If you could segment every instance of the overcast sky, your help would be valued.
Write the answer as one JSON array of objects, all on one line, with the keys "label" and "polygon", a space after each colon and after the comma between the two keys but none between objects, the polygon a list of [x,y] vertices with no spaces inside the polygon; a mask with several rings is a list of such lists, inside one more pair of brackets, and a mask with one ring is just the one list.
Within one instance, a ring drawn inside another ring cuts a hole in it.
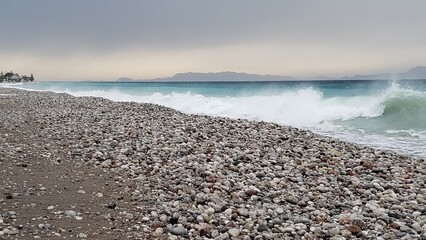
[{"label": "overcast sky", "polygon": [[298,77],[306,77],[322,75],[337,76],[383,72],[401,72],[418,65],[426,65],[426,1],[422,0],[333,0],[257,0],[151,0],[72,0],[68,1],[48,0],[14,0],[0,2],[0,70],[12,70],[24,74],[34,73],[38,80],[113,80],[121,77],[142,78],[167,77],[179,72],[205,72],[232,71],[265,74],[290,75]]}]

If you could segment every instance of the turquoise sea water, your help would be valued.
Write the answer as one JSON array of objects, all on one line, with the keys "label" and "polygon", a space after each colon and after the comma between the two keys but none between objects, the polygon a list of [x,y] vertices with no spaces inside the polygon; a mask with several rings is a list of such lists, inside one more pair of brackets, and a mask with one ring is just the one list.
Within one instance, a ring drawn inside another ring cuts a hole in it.
[{"label": "turquoise sea water", "polygon": [[160,104],[187,113],[265,121],[307,129],[344,140],[392,150],[402,153],[426,157],[426,80],[401,80],[399,81],[308,81],[286,82],[165,82],[128,83],[108,82],[42,82],[18,84],[14,85],[6,84],[2,85],[29,90],[43,90],[68,93],[75,96],[95,96],[117,101],[130,101]]}]

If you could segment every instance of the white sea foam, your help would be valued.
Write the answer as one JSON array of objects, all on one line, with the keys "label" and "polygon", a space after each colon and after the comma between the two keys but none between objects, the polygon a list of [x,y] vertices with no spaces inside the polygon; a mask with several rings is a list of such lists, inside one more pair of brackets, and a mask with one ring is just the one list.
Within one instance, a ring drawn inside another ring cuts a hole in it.
[{"label": "white sea foam", "polygon": [[[410,89],[402,88],[397,84],[392,84],[387,88],[374,94],[349,96],[325,97],[320,90],[313,88],[307,88],[288,90],[282,90],[279,94],[275,91],[270,94],[263,92],[255,92],[251,95],[217,96],[210,96],[198,94],[193,92],[149,93],[143,90],[139,91],[126,87],[115,87],[102,90],[86,89],[82,88],[78,89],[72,87],[68,89],[61,88],[47,89],[56,92],[68,93],[74,96],[91,96],[100,97],[116,101],[130,101],[142,103],[152,103],[170,107],[185,113],[248,119],[252,120],[265,121],[309,129],[345,140],[388,148],[416,154],[426,156],[426,107],[426,93]],[[418,129],[405,128],[408,127],[418,127]],[[22,86],[13,86],[20,89]]]},{"label": "white sea foam", "polygon": [[10,83],[2,82],[4,83],[0,83],[0,87],[1,87],[8,88],[6,87],[16,88],[16,87],[24,85],[24,83]]},{"label": "white sea foam", "polygon": [[188,92],[186,93],[174,93],[168,94],[156,93],[145,96],[132,95],[118,90],[104,91],[81,91],[75,92],[68,90],[62,91],[75,96],[93,96],[105,98],[115,101],[131,101],[143,103],[153,103],[173,108],[186,113],[249,119],[273,122],[286,125],[312,127],[321,124],[323,127],[327,123],[338,120],[346,120],[361,117],[376,117],[383,113],[383,106],[380,105],[380,100],[376,97],[340,97],[325,99],[320,91],[311,88],[292,91],[288,91],[278,95],[266,96],[220,97],[209,97]]},{"label": "white sea foam", "polygon": [[[424,105],[422,101],[426,99],[425,93],[409,89],[402,88],[395,83],[376,95],[358,96],[324,97],[321,91],[311,88],[284,90],[279,94],[267,94],[258,92],[251,96],[213,97],[190,92],[182,93],[173,92],[168,94],[157,92],[149,94],[143,92],[135,92],[128,88],[112,88],[105,90],[99,90],[53,89],[44,89],[70,94],[74,96],[91,96],[100,97],[116,101],[131,101],[143,103],[153,103],[173,108],[186,113],[249,119],[254,120],[266,121],[301,127],[333,128],[332,122],[363,118],[374,118],[384,114],[385,110],[392,111],[407,107],[406,104],[416,105]],[[10,85],[16,88],[21,88],[21,85]],[[408,106],[410,110],[414,106]]]}]

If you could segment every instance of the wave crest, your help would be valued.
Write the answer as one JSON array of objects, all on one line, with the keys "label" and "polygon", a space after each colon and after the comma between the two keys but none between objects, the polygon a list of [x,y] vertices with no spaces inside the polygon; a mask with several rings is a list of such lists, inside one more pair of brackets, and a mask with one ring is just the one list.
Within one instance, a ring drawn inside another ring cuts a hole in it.
[{"label": "wave crest", "polygon": [[[266,121],[299,127],[328,127],[342,124],[347,126],[354,124],[361,129],[368,125],[374,128],[395,129],[421,128],[426,130],[426,93],[402,87],[393,81],[387,88],[369,95],[344,96],[330,97],[325,96],[319,88],[308,87],[296,89],[272,89],[268,92],[264,89],[252,91],[248,94],[236,96],[209,96],[198,94],[194,92],[176,92],[162,93],[157,90],[153,92],[149,92],[141,85],[140,89],[136,89],[122,85],[116,85],[106,88],[102,85],[84,89],[79,85],[69,85],[68,89],[62,87],[46,89],[56,92],[64,92],[76,96],[93,96],[105,98],[115,101],[130,101],[160,104],[186,113],[237,118]],[[29,89],[34,85],[28,85]],[[22,86],[13,86],[19,88]]]},{"label": "wave crest", "polygon": [[426,94],[422,92],[417,91],[408,89],[403,89],[392,87],[390,93],[386,94],[382,102],[383,110],[382,114],[380,116],[380,120],[390,128],[393,129],[426,129]]}]

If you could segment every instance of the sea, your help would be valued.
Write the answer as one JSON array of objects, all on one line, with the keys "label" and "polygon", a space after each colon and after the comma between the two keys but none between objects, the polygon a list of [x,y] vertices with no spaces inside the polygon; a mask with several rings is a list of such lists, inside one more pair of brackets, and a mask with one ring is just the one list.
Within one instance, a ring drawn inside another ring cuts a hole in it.
[{"label": "sea", "polygon": [[346,141],[367,145],[375,148],[392,150],[402,154],[426,158],[426,80],[406,80],[392,81],[378,80],[346,81],[335,80],[331,81],[290,81],[258,82],[246,81],[232,82],[228,81],[212,82],[40,82],[9,84],[1,84],[2,87],[10,87],[34,91],[52,91],[58,93],[66,93],[76,96],[93,96],[123,102],[153,103],[169,107],[185,113],[245,119],[270,122],[309,130]]}]

